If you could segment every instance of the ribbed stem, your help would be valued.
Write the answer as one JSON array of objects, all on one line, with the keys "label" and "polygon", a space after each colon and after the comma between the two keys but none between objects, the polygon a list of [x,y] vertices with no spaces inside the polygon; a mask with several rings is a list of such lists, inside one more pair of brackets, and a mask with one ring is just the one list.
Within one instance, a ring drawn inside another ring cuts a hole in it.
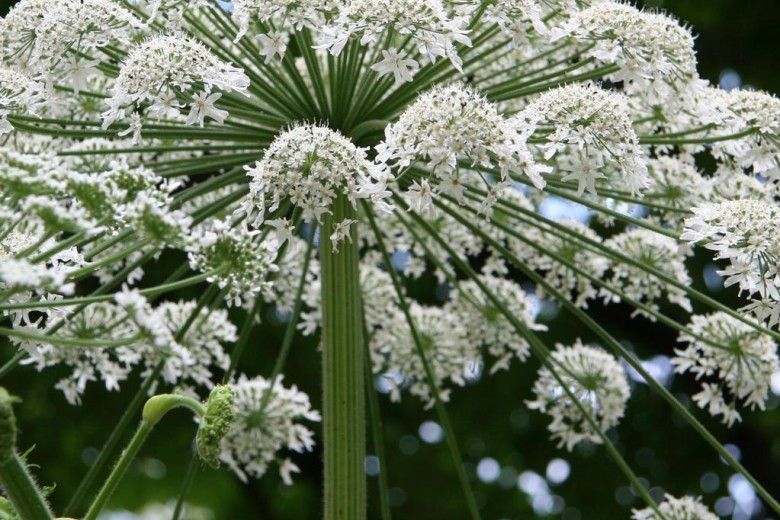
[{"label": "ribbed stem", "polygon": [[330,238],[336,223],[355,217],[355,211],[344,197],[340,197],[333,203],[332,214],[323,217],[320,239],[322,313],[324,480],[324,520],[362,520],[366,518],[366,488],[364,467],[365,447],[365,423],[364,354],[356,229],[351,225],[351,240],[342,240],[335,250]]}]

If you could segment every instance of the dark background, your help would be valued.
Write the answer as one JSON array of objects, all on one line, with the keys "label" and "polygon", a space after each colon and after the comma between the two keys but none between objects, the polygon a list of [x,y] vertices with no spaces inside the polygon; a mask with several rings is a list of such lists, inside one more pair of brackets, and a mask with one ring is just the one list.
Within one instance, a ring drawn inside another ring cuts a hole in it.
[{"label": "dark background", "polygon": [[[554,448],[545,429],[549,419],[526,409],[523,403],[528,398],[538,364],[531,361],[454,392],[449,409],[485,520],[540,518],[605,520],[629,518],[630,507],[642,507],[602,447],[585,447],[571,453]],[[40,374],[24,366],[1,382],[24,400],[17,408],[23,448],[34,447],[28,459],[41,467],[36,473],[42,484],[57,484],[50,498],[60,512],[137,387],[138,380],[126,382],[121,393],[108,393],[93,385],[80,407],[70,406],[53,386],[59,375],[56,370]],[[701,495],[709,507],[715,507],[729,519],[771,518],[757,509],[751,515],[734,507],[735,502],[750,505],[751,494],[703,441],[645,386],[635,384],[625,420],[610,434],[633,468],[658,492]],[[780,93],[777,34],[780,23],[780,3],[774,0],[670,0],[646,3],[672,11],[695,27],[702,76],[726,87],[742,83]],[[418,433],[422,423],[436,418],[409,395],[397,405],[380,395],[394,519],[459,519],[468,517],[444,442],[425,443]],[[262,479],[243,486],[230,472],[200,469],[188,501],[206,510],[189,512],[186,518],[298,520],[317,519],[320,511],[320,453],[293,457],[303,471],[292,488],[281,485],[274,469]],[[112,510],[141,511],[147,504],[172,500],[178,492],[190,455],[195,426],[188,412],[173,412],[155,430],[110,504]],[[774,396],[766,413],[743,413],[744,421],[729,431],[700,411],[694,411],[718,438],[740,452],[741,460],[775,496],[780,496],[780,416]],[[629,320],[629,309],[615,306],[606,309],[594,303],[590,312],[644,359],[671,354],[676,335],[641,319]],[[269,313],[250,341],[242,369],[249,374],[269,374],[285,327]],[[319,358],[312,341],[297,341],[286,368],[286,382],[300,385],[319,409]],[[571,342],[577,336],[589,339],[588,331],[567,314],[550,312],[548,343]],[[557,457],[567,461],[572,471],[563,484],[543,483],[548,463]],[[502,469],[499,480],[486,483],[477,477],[476,466],[488,458],[494,459]],[[690,378],[675,377],[670,382],[671,390],[683,399],[697,390]],[[690,262],[697,289],[707,290],[702,273],[707,259],[697,258]],[[376,478],[369,478],[370,518],[377,518]],[[182,258],[167,255],[149,275],[162,274]],[[175,297],[196,298],[200,287]],[[127,512],[109,518],[137,518]],[[544,515],[553,496],[553,514]],[[730,301],[734,296],[720,291],[719,297]],[[417,290],[431,292],[433,281]],[[526,490],[517,487],[519,474]],[[10,356],[8,348],[0,356]]]}]

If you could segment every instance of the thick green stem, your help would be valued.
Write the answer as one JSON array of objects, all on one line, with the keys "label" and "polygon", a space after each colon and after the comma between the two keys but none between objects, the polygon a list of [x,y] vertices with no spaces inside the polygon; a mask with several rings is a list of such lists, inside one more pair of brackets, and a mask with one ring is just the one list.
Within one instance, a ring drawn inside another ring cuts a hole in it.
[{"label": "thick green stem", "polygon": [[36,485],[28,471],[27,466],[17,453],[16,445],[17,433],[16,420],[11,406],[17,399],[9,394],[4,388],[0,388],[0,485],[13,506],[16,512],[22,520],[44,520],[54,518],[42,494]]},{"label": "thick green stem", "polygon": [[341,241],[335,249],[330,239],[336,224],[346,219],[355,218],[356,212],[342,195],[333,203],[332,214],[323,217],[320,240],[322,315],[324,470],[324,520],[363,520],[366,516],[366,489],[364,468],[365,446],[365,421],[364,352],[356,228],[351,226],[351,238]]},{"label": "thick green stem", "polygon": [[42,495],[35,484],[27,469],[25,464],[15,452],[0,462],[0,485],[11,502],[16,512],[22,520],[42,520],[54,518],[47,505]]}]

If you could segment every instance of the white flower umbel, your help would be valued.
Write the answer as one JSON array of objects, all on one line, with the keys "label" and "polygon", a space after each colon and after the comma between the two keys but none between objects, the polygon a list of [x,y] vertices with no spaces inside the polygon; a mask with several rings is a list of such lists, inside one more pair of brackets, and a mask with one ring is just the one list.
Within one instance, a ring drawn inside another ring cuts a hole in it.
[{"label": "white flower umbel", "polygon": [[[499,370],[508,370],[511,361],[514,357],[523,362],[530,354],[529,345],[518,333],[514,326],[501,310],[486,297],[475,281],[470,280],[459,285],[460,291],[453,291],[453,300],[447,305],[465,327],[469,341],[485,349],[495,360],[490,369],[491,374]],[[548,328],[535,322],[534,306],[522,288],[510,280],[493,276],[482,276],[481,281],[500,302],[511,315],[519,320],[530,330],[543,331]]]},{"label": "white flower umbel", "polygon": [[288,460],[282,459],[281,451],[286,450],[298,453],[312,450],[314,446],[313,432],[304,425],[304,421],[318,422],[321,418],[319,412],[312,409],[307,395],[298,390],[296,386],[284,387],[280,376],[274,384],[260,376],[250,379],[242,375],[231,387],[234,393],[233,416],[231,427],[222,440],[219,459],[234,471],[243,482],[250,476],[256,478],[262,477],[271,463],[277,461],[284,483],[291,484],[290,473],[297,472],[298,468]]},{"label": "white flower umbel", "polygon": [[768,201],[744,199],[705,204],[693,209],[695,215],[685,221],[685,229],[680,239],[693,243],[701,243],[708,249],[716,252],[715,258],[727,260],[729,265],[718,273],[725,277],[724,286],[738,285],[740,292],[750,297],[757,295],[758,299],[745,308],[754,313],[758,319],[767,321],[770,326],[776,325],[780,319],[780,292],[778,288],[780,284],[780,242],[778,238],[780,231],[780,211],[776,205]]},{"label": "white flower umbel", "polygon": [[701,499],[688,496],[677,498],[671,495],[666,494],[663,502],[658,505],[658,510],[662,516],[649,507],[640,510],[638,509],[632,510],[632,520],[718,520],[719,517],[712,513],[706,506],[701,503]]},{"label": "white flower umbel", "polygon": [[[542,174],[550,171],[550,168],[536,163],[525,142],[533,128],[520,121],[508,120],[500,114],[497,107],[475,90],[460,84],[454,84],[435,88],[421,95],[394,123],[387,126],[384,141],[377,146],[379,160],[392,164],[397,169],[402,171],[417,162],[431,170],[432,178],[417,186],[418,192],[429,191],[427,197],[417,196],[417,210],[428,210],[431,205],[430,193],[443,193],[462,199],[463,176],[472,175],[468,168],[494,168],[500,171],[500,180],[506,182],[509,174],[525,175],[540,189],[545,183]],[[459,166],[459,159],[466,163],[465,167]]]},{"label": "white flower umbel", "polygon": [[620,70],[611,76],[615,81],[624,81],[633,94],[647,97],[653,103],[664,101],[674,92],[698,77],[696,55],[693,48],[693,35],[675,20],[665,14],[641,11],[628,4],[610,1],[596,2],[589,8],[577,13],[559,34],[571,34],[584,45],[583,54],[603,64],[616,64]]},{"label": "white flower umbel", "polygon": [[558,169],[563,181],[576,181],[578,194],[585,192],[596,194],[596,181],[603,180],[612,189],[622,189],[635,193],[645,188],[648,182],[644,155],[630,118],[626,103],[626,98],[619,94],[601,89],[591,84],[572,84],[545,92],[514,118],[517,122],[533,127],[551,127],[551,130],[537,130],[545,144],[541,146],[546,160],[559,155]]},{"label": "white flower umbel", "polygon": [[548,428],[559,447],[564,446],[571,451],[579,442],[586,441],[600,444],[603,440],[568,393],[573,395],[602,432],[617,425],[624,414],[630,391],[627,378],[621,365],[615,358],[599,348],[584,345],[578,340],[571,347],[558,344],[552,354],[552,363],[556,372],[569,392],[567,392],[548,367],[542,367],[533,388],[535,399],[527,403],[530,408],[539,410],[553,418]]},{"label": "white flower umbel", "polygon": [[[692,283],[684,263],[684,257],[679,250],[676,241],[664,235],[640,228],[627,231],[614,236],[605,241],[605,246],[616,252],[621,254],[644,266],[651,268],[666,275],[685,287]],[[618,288],[628,297],[657,311],[659,300],[665,295],[669,302],[676,304],[690,312],[691,304],[684,290],[667,282],[639,267],[616,258],[609,263],[611,274],[608,285],[599,291],[606,301],[618,302],[622,299],[616,294],[609,290],[610,286]],[[654,319],[652,315],[638,308],[635,313]]]},{"label": "white flower umbel", "polygon": [[143,23],[127,9],[110,0],[23,0],[15,4],[0,24],[0,54],[3,62],[12,62],[42,76],[51,81],[64,80],[72,85],[77,92],[85,87],[87,80],[97,72],[96,66],[103,57],[102,49],[111,44],[118,45],[127,44],[143,31]]},{"label": "white flower umbel", "polygon": [[72,294],[75,284],[67,281],[67,272],[56,268],[38,264],[33,264],[26,260],[10,258],[6,258],[0,262],[0,289],[5,290],[29,290],[48,291],[65,294]]},{"label": "white flower umbel", "polygon": [[[466,18],[452,15],[441,0],[398,0],[391,2],[380,0],[348,0],[342,3],[335,17],[321,30],[320,47],[326,48],[334,55],[340,54],[350,37],[357,36],[363,45],[380,41],[388,31],[399,35],[401,39],[409,37],[421,56],[417,59],[423,63],[430,63],[441,57],[445,57],[451,61],[456,68],[460,68],[462,61],[456,52],[455,44],[471,45],[466,28]],[[403,67],[409,74],[401,74],[401,81],[410,81],[412,76],[411,71],[419,69],[419,62],[407,54],[404,58],[410,62]],[[386,65],[375,69],[382,75],[395,72],[397,68],[389,66],[388,56],[384,55]],[[392,53],[396,49],[388,49]]]},{"label": "white flower umbel", "polygon": [[278,245],[275,240],[263,240],[258,231],[252,231],[240,226],[234,226],[228,221],[214,221],[210,226],[197,229],[191,233],[187,247],[190,265],[193,269],[205,272],[215,271],[209,279],[223,289],[227,288],[226,300],[235,305],[251,301],[259,295],[269,295],[271,284],[268,278],[270,274],[278,270],[275,261]]},{"label": "white flower umbel", "polygon": [[[119,120],[123,120],[129,112],[137,114],[144,109],[149,117],[177,117],[189,106],[191,116],[186,120],[187,124],[202,123],[207,116],[221,123],[227,115],[226,111],[214,108],[214,103],[218,98],[208,94],[213,90],[245,93],[249,85],[249,79],[241,69],[221,60],[199,41],[184,34],[157,35],[132,48],[123,62],[111,93],[111,97],[107,102],[109,109],[102,114],[104,128]],[[182,97],[186,99],[184,106],[179,102]]]},{"label": "white flower umbel", "polygon": [[22,73],[10,68],[0,66],[0,136],[13,130],[11,123],[7,120],[7,116],[12,114],[35,115],[45,102],[44,84],[34,80]]},{"label": "white flower umbel", "polygon": [[274,27],[276,31],[289,33],[295,31],[299,31],[303,28],[318,29],[325,23],[326,15],[333,12],[338,4],[335,0],[325,0],[318,2],[312,2],[296,0],[233,0],[231,15],[239,29],[237,40],[241,38],[253,27],[258,29],[258,37],[272,35],[265,33],[268,27]]},{"label": "white flower umbel", "polygon": [[[574,304],[587,309],[588,301],[598,296],[598,287],[586,276],[576,272],[557,259],[522,245],[519,249],[519,255],[524,256],[529,265],[543,272],[546,280],[553,288],[564,293]],[[531,239],[546,250],[571,263],[574,267],[600,280],[608,267],[608,260],[598,253],[586,247],[582,243],[568,238],[566,234],[558,229],[546,231],[540,228],[528,230]],[[602,242],[601,237],[589,227],[579,222],[570,220],[563,220],[558,223],[566,227],[572,233],[595,242]],[[537,285],[537,295],[546,296],[543,287]]]},{"label": "white flower umbel", "polygon": [[[413,303],[410,307],[410,314],[419,338],[421,348],[431,369],[434,381],[438,388],[441,400],[448,401],[451,390],[450,385],[464,386],[467,381],[480,373],[482,365],[479,345],[470,338],[461,317],[444,308],[428,307]],[[374,333],[371,340],[372,358],[374,362],[374,371],[383,374],[391,388],[391,399],[397,401],[401,399],[401,391],[405,389],[425,402],[427,407],[432,407],[435,401],[410,327],[403,314],[398,312],[393,320]]]},{"label": "white flower umbel", "polygon": [[767,401],[772,376],[778,369],[777,344],[768,336],[763,334],[752,327],[722,312],[693,316],[688,328],[692,333],[681,332],[679,340],[688,344],[686,348],[675,350],[676,356],[672,360],[677,373],[689,372],[702,382],[702,391],[692,397],[695,402],[714,416],[721,415],[724,423],[730,426],[741,418],[736,408],[738,401],[743,401],[745,406],[763,410]]},{"label": "white flower umbel", "polygon": [[288,201],[301,209],[303,219],[308,222],[315,221],[319,222],[323,214],[327,213],[338,195],[343,195],[355,206],[360,199],[371,200],[379,211],[389,211],[392,207],[385,201],[390,195],[386,188],[388,173],[386,166],[369,161],[365,149],[356,147],[351,141],[339,133],[326,127],[311,125],[298,125],[277,137],[266,151],[262,159],[250,167],[245,167],[250,178],[250,195],[242,205],[242,210],[248,215],[253,226],[259,226],[263,223],[266,211],[275,212],[283,201]]}]

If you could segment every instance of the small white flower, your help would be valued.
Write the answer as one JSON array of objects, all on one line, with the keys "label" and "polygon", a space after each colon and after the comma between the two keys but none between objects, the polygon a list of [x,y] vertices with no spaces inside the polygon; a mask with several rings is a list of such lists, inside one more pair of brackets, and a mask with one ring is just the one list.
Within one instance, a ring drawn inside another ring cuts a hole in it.
[{"label": "small white flower", "polygon": [[289,38],[289,33],[273,32],[266,34],[259,34],[257,38],[261,46],[260,52],[265,58],[265,62],[269,63],[272,59],[274,55],[278,55],[279,59],[283,57],[286,51]]},{"label": "small white flower", "polygon": [[381,51],[384,59],[372,65],[371,69],[379,73],[380,77],[389,74],[393,74],[395,79],[396,86],[406,82],[412,81],[414,75],[419,68],[419,64],[414,59],[406,59],[395,49]]},{"label": "small white flower", "polygon": [[226,110],[219,109],[214,106],[215,102],[222,97],[222,93],[215,93],[201,92],[194,95],[191,109],[185,122],[189,125],[193,124],[197,121],[202,128],[204,125],[204,119],[207,117],[214,119],[218,124],[222,124],[228,115]]}]

